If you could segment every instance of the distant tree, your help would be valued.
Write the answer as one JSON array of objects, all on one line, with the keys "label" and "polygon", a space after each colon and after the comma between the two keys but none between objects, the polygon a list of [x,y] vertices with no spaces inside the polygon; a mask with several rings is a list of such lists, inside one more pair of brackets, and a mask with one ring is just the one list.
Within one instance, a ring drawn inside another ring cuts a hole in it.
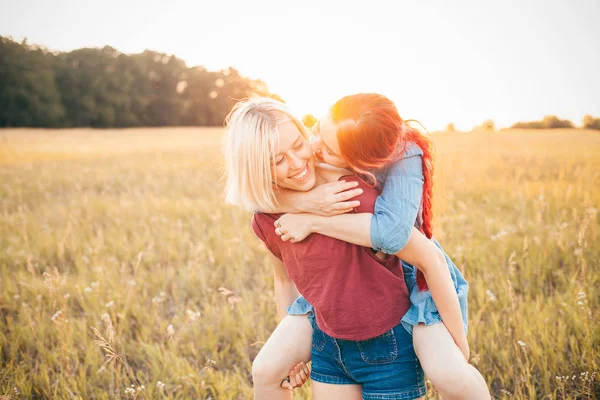
[{"label": "distant tree", "polygon": [[542,121],[520,122],[513,124],[511,128],[520,129],[552,129],[569,128],[573,128],[574,124],[568,120],[562,120],[555,116],[550,115],[543,117]]},{"label": "distant tree", "polygon": [[571,121],[567,120],[562,120],[555,116],[551,115],[549,116],[545,116],[542,121],[543,126],[547,129],[575,128],[574,127],[574,125]]},{"label": "distant tree", "polygon": [[61,101],[61,95],[56,84],[54,69],[55,55],[40,47],[28,45],[26,41],[18,43],[8,38],[0,37],[0,126],[57,127],[63,122],[65,111]]},{"label": "distant tree", "polygon": [[308,128],[311,128],[316,124],[317,120],[312,114],[306,114],[302,119],[303,124]]},{"label": "distant tree", "polygon": [[475,131],[485,131],[494,132],[495,130],[495,124],[493,120],[489,119],[487,120],[486,120],[480,125],[474,128]]},{"label": "distant tree", "polygon": [[595,118],[590,115],[586,115],[583,119],[583,128],[585,129],[600,130],[600,118]]},{"label": "distant tree", "polygon": [[445,131],[448,132],[456,132],[456,128],[454,123],[449,123],[446,127]]}]

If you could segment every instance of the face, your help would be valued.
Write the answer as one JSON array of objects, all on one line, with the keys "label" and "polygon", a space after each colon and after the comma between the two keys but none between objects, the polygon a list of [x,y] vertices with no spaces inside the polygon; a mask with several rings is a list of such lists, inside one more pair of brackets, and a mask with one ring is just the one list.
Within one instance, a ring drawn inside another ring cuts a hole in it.
[{"label": "face", "polygon": [[313,137],[311,140],[312,149],[320,160],[335,167],[342,168],[347,168],[348,165],[340,154],[341,154],[337,137],[337,127],[333,122],[329,114],[328,116],[315,124],[313,128]]},{"label": "face", "polygon": [[294,122],[290,120],[278,126],[279,136],[279,143],[271,158],[272,175],[276,177],[277,183],[280,187],[297,191],[307,191],[313,188],[316,182],[315,171],[315,161],[309,144],[307,140],[302,134]]}]

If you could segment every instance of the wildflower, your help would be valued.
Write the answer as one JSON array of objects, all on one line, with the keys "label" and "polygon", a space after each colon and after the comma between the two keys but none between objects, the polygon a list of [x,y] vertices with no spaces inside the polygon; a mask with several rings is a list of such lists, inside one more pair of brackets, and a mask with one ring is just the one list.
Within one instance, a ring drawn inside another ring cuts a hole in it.
[{"label": "wildflower", "polygon": [[235,294],[234,292],[224,287],[219,287],[218,290],[219,293],[226,297],[231,296]]},{"label": "wildflower", "polygon": [[526,343],[524,343],[524,342],[520,340],[516,343],[520,344],[518,345],[523,348],[526,347]]},{"label": "wildflower", "polygon": [[488,289],[486,292],[487,295],[490,300],[490,301],[495,302],[497,299],[495,295],[492,291]]},{"label": "wildflower", "polygon": [[56,320],[62,313],[62,311],[61,310],[57,310],[59,311],[55,312],[51,318],[52,321],[56,321]]},{"label": "wildflower", "polygon": [[159,390],[163,390],[166,386],[166,384],[160,381],[157,381],[156,385]]},{"label": "wildflower", "polygon": [[88,288],[87,286],[84,290],[84,292],[90,293],[88,292],[92,292],[93,289],[92,288],[88,286]]},{"label": "wildflower", "polygon": [[195,312],[189,309],[186,312],[187,314],[190,318],[193,321],[200,317],[201,315],[201,313],[199,312]]},{"label": "wildflower", "polygon": [[491,236],[491,240],[494,241],[496,241],[500,239],[508,234],[509,233],[504,230],[502,230],[495,234],[496,235]]},{"label": "wildflower", "polygon": [[93,288],[98,288],[100,284],[100,282],[99,281],[96,281],[92,282],[90,286]]},{"label": "wildflower", "polygon": [[104,305],[108,308],[109,308],[113,307],[115,304],[116,303],[112,300],[111,300]]},{"label": "wildflower", "polygon": [[174,328],[172,324],[169,324],[167,328],[167,334],[169,338],[173,337],[175,333],[175,332]]},{"label": "wildflower", "polygon": [[67,293],[63,295],[64,299],[69,299],[71,297],[70,293]]},{"label": "wildflower", "polygon": [[152,302],[155,303],[160,303],[164,301],[166,296],[165,292],[160,292],[158,296],[153,297]]}]

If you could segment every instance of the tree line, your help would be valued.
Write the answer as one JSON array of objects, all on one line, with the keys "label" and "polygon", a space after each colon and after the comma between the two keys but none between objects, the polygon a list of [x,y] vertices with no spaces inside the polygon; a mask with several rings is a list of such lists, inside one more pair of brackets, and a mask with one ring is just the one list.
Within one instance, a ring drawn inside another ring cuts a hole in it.
[{"label": "tree line", "polygon": [[[577,127],[574,123],[568,120],[564,120],[552,115],[542,117],[544,118],[540,121],[518,122],[509,127],[512,129],[572,129]],[[596,118],[590,115],[586,115],[583,119],[582,123],[579,127],[583,129],[600,130],[600,118]],[[496,131],[496,127],[493,120],[486,120],[481,124],[474,127],[472,131]],[[449,123],[444,130],[447,132],[453,132],[457,131],[454,123]]]},{"label": "tree line", "polygon": [[19,43],[9,38],[0,36],[0,127],[92,127],[101,128],[147,126],[220,126],[236,101],[253,94],[281,98],[271,94],[263,81],[244,77],[236,70],[232,68],[216,71],[210,71],[200,66],[188,67],[185,62],[175,56],[149,50],[139,54],[124,54],[109,46],[101,48],[83,48],[68,52],[53,52],[39,46],[31,45],[24,41]]}]

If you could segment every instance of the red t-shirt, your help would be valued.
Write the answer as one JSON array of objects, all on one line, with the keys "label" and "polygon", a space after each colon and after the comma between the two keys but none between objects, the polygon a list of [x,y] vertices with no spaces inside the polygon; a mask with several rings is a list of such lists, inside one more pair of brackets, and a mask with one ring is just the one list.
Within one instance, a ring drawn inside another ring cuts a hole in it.
[{"label": "red t-shirt", "polygon": [[[371,249],[355,245],[319,234],[312,234],[300,243],[283,242],[275,232],[274,222],[282,214],[255,214],[252,221],[252,227],[257,236],[265,243],[270,252],[282,261],[299,292],[314,306],[317,324],[322,331],[335,338],[357,341],[364,340],[378,336],[398,325],[410,306],[409,294],[404,280],[401,262],[394,256],[389,256],[383,261],[378,259]],[[373,213],[375,201],[379,193],[356,177],[344,177],[345,181],[357,180],[364,193],[356,198],[362,203],[354,212],[359,213]]]}]

